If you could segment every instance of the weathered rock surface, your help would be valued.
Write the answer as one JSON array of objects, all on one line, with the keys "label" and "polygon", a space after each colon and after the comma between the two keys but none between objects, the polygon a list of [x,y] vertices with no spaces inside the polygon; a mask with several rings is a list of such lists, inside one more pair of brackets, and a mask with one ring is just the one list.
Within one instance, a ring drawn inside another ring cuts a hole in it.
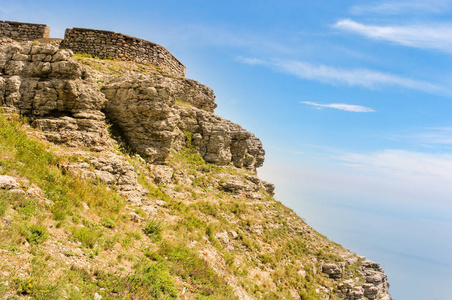
[{"label": "weathered rock surface", "polygon": [[163,163],[170,152],[174,140],[177,134],[176,128],[178,120],[178,116],[171,107],[174,103],[171,86],[172,82],[168,81],[161,81],[157,78],[144,75],[128,76],[116,78],[104,84],[102,90],[108,100],[105,110],[112,123],[116,124],[130,145],[148,161],[154,163]]},{"label": "weathered rock surface", "polygon": [[106,99],[103,94],[99,92],[98,86],[89,79],[89,75],[84,67],[72,60],[70,50],[60,50],[56,45],[25,42],[19,44],[3,38],[0,42],[0,100],[3,105],[16,107],[21,113],[30,117],[32,121],[32,125],[41,129],[49,140],[56,143],[64,143],[76,147],[89,147],[99,150],[106,149],[111,146],[105,124],[105,117],[101,110],[105,104]]},{"label": "weathered rock surface", "polygon": [[336,264],[332,263],[327,263],[322,266],[322,272],[326,274],[331,278],[338,279],[342,277],[342,268]]},{"label": "weathered rock surface", "polygon": [[230,174],[222,176],[222,177],[218,184],[223,190],[236,194],[242,194],[252,199],[261,199],[262,195],[257,191],[263,190],[267,193],[272,196],[274,195],[274,185],[267,182],[261,180],[256,176],[247,176],[244,178],[240,176],[236,176]]},{"label": "weathered rock surface", "polygon": [[132,165],[123,157],[110,152],[100,153],[96,156],[91,155],[89,152],[79,152],[76,154],[83,157],[87,160],[84,162],[72,162],[62,165],[62,169],[69,173],[81,178],[96,178],[110,185],[116,186],[120,195],[122,196],[135,206],[142,206],[145,201],[146,192],[142,186],[138,184],[137,175]]},{"label": "weathered rock surface", "polygon": [[6,175],[0,175],[0,189],[14,189],[20,186],[20,184],[16,179],[16,178]]},{"label": "weathered rock surface", "polygon": [[178,109],[180,116],[179,128],[183,131],[188,131],[191,135],[192,140],[191,142],[204,158],[207,162],[220,165],[224,165],[230,162],[236,167],[240,168],[244,167],[248,169],[253,170],[263,165],[265,152],[263,149],[261,141],[251,133],[245,130],[239,125],[223,119],[211,113],[192,107],[178,105],[176,108]]},{"label": "weathered rock surface", "polygon": [[219,165],[225,165],[231,163],[237,167],[245,167],[252,170],[262,166],[265,152],[262,148],[262,143],[251,133],[245,130],[239,125],[220,118],[212,113],[215,106],[213,101],[214,97],[212,90],[192,80],[160,75],[153,76],[145,75],[126,75],[104,79],[102,90],[108,100],[105,111],[109,119],[117,125],[133,148],[149,162],[160,164],[164,162],[171,149],[179,149],[185,142],[185,136],[182,132],[187,132],[191,135],[193,144],[207,162]]},{"label": "weathered rock surface", "polygon": [[[378,263],[368,260],[364,260],[361,264],[361,272],[365,277],[366,284],[361,284],[352,280],[353,279],[346,280],[340,284],[338,294],[344,298],[354,300],[374,299],[393,300],[389,293],[389,284],[387,281],[387,276],[384,271]],[[327,267],[327,272],[335,267]],[[333,265],[332,263],[327,265]],[[324,273],[325,269],[323,269]]]},{"label": "weathered rock surface", "polygon": [[[245,167],[252,170],[263,165],[264,153],[261,142],[252,134],[236,124],[220,118],[212,113],[215,107],[213,90],[193,80],[161,74],[127,74],[120,76],[100,75],[95,70],[91,70],[72,59],[70,50],[59,49],[58,45],[27,42],[16,43],[4,38],[0,43],[0,99],[3,105],[16,107],[23,114],[31,117],[32,125],[41,129],[49,141],[76,147],[84,146],[100,151],[111,148],[105,124],[105,112],[108,118],[133,148],[149,162],[163,164],[171,149],[179,149],[183,143],[185,138],[182,131],[191,131],[193,135],[193,143],[207,162],[222,165],[230,163],[237,167]],[[101,91],[94,78],[100,80],[104,82]],[[175,105],[176,101],[187,104]]]}]

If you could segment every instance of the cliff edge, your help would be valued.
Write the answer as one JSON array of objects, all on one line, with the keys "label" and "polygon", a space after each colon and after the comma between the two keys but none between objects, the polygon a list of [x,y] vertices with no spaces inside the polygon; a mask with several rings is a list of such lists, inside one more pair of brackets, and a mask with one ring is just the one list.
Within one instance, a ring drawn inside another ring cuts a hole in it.
[{"label": "cliff edge", "polygon": [[34,41],[16,42],[4,37],[0,42],[0,102],[3,107],[0,119],[0,271],[3,283],[0,288],[3,299],[21,298],[132,299],[391,299],[387,278],[379,264],[360,257],[316,232],[292,211],[273,199],[275,186],[256,177],[256,168],[262,166],[265,153],[260,140],[239,125],[214,115],[215,97],[211,89],[195,81],[147,63],[95,58],[87,54],[77,54],[56,44]]}]

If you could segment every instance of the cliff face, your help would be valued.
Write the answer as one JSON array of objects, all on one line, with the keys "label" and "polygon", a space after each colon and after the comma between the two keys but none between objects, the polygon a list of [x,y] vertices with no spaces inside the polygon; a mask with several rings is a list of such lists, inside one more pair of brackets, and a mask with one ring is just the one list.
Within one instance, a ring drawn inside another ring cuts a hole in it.
[{"label": "cliff face", "polygon": [[[18,265],[10,243],[0,234],[1,261],[0,270],[10,283],[1,288],[8,300],[12,295],[27,296],[59,295],[66,298],[70,292],[80,297],[121,298],[129,293],[131,299],[172,298],[189,299],[206,297],[210,299],[390,299],[386,275],[378,264],[367,260],[328,240],[313,230],[291,211],[272,198],[274,186],[258,178],[254,172],[264,162],[264,151],[260,140],[237,124],[220,118],[213,113],[215,106],[213,90],[195,81],[171,75],[152,66],[129,62],[96,59],[82,55],[74,56],[70,50],[62,49],[55,45],[26,42],[18,43],[4,38],[0,43],[0,101],[9,118],[15,120],[14,111],[28,117],[32,128],[20,129],[41,142],[39,150],[57,157],[49,163],[52,176],[35,177],[29,170],[38,160],[15,164],[10,157],[19,157],[23,147],[8,140],[1,149],[7,149],[0,159],[0,196],[6,198],[0,227],[18,233],[14,243],[26,264]],[[59,176],[70,187],[75,179],[101,193],[118,193],[117,204],[102,205],[94,200],[86,200],[81,196],[59,196],[50,182]],[[64,273],[63,291],[44,287],[26,290],[27,276],[33,278],[37,249],[48,254],[55,270],[41,273],[43,282]],[[36,230],[30,225],[21,231],[10,224],[23,224],[30,221],[48,235],[38,242],[30,238]],[[23,200],[34,204],[34,215],[23,215]],[[90,242],[80,233],[87,227],[97,239]],[[2,130],[7,131],[9,122],[2,118]],[[60,206],[64,204],[64,216],[60,217]],[[8,134],[0,135],[6,141]]]}]

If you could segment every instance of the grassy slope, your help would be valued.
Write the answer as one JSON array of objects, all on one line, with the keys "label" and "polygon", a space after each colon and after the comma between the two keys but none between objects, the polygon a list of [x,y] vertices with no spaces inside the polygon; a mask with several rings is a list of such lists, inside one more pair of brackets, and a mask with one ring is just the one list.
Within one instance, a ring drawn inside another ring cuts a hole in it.
[{"label": "grassy slope", "polygon": [[[234,299],[231,285],[260,299],[287,299],[295,291],[305,299],[319,299],[318,288],[323,285],[334,300],[333,290],[338,283],[319,272],[322,262],[340,262],[344,253],[350,254],[341,247],[315,232],[290,210],[261,190],[262,200],[254,200],[224,191],[216,184],[225,174],[243,177],[249,175],[248,171],[229,167],[219,167],[208,164],[188,145],[178,153],[173,152],[167,164],[175,169],[171,184],[164,186],[155,185],[147,176],[152,170],[136,157],[123,153],[135,167],[142,185],[148,189],[150,199],[164,200],[157,215],[149,218],[139,209],[131,207],[109,187],[95,180],[82,180],[64,174],[57,165],[69,161],[83,161],[83,157],[67,154],[71,150],[43,142],[33,136],[35,132],[18,116],[6,117],[0,114],[0,174],[7,174],[20,178],[22,190],[26,191],[32,184],[43,190],[43,197],[34,197],[0,190],[0,293],[12,298],[30,296],[34,299],[59,299],[66,296],[72,299],[89,299],[97,292],[104,299],[184,298],[189,299]],[[357,265],[348,266],[343,279],[359,277]],[[141,223],[131,222],[129,214],[131,210],[148,219]],[[110,63],[102,61],[102,68]],[[111,68],[117,63],[112,61]],[[228,236],[226,240],[220,234]]]}]

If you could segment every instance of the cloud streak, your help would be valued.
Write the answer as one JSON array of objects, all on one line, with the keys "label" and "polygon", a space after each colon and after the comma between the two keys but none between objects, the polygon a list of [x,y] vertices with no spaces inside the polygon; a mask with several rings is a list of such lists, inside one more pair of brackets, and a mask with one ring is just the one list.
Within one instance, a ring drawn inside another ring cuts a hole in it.
[{"label": "cloud streak", "polygon": [[364,36],[371,39],[388,41],[405,46],[423,49],[433,49],[452,54],[452,35],[450,34],[452,31],[452,23],[432,24],[421,24],[401,26],[384,26],[368,25],[354,21],[350,19],[343,19],[333,24],[335,28]]},{"label": "cloud streak", "polygon": [[380,3],[376,5],[360,6],[362,5],[353,6],[350,11],[355,14],[375,13],[395,15],[411,13],[415,12],[426,13],[426,12],[438,14],[450,9],[452,1],[448,0],[438,0],[434,1],[428,0],[420,0],[416,1],[391,1]]},{"label": "cloud streak", "polygon": [[306,104],[312,106],[313,106],[319,109],[326,108],[330,108],[351,112],[361,112],[359,113],[368,112],[374,112],[376,111],[372,109],[367,107],[355,105],[339,103],[325,104],[320,104],[315,102],[303,101],[302,104]]},{"label": "cloud streak", "polygon": [[406,141],[413,144],[431,148],[443,148],[448,150],[452,149],[452,127],[440,127],[436,128],[431,128],[416,130],[416,132],[412,134],[403,134],[385,135],[384,137],[389,139]]},{"label": "cloud streak", "polygon": [[343,84],[351,86],[359,86],[369,88],[376,88],[383,85],[390,86],[400,86],[406,88],[430,92],[440,92],[442,88],[430,83],[411,79],[390,74],[366,69],[344,69],[321,65],[316,65],[299,61],[288,61],[275,64],[283,70],[304,79],[310,79],[335,84]]},{"label": "cloud streak", "polygon": [[366,154],[348,153],[341,156],[337,157],[338,160],[347,163],[352,163],[369,171],[373,171],[386,174],[386,175],[418,181],[419,180],[440,181],[452,183],[452,174],[450,171],[452,168],[452,154],[433,154],[401,150],[393,150],[389,149]]},{"label": "cloud streak", "polygon": [[417,80],[386,73],[365,69],[345,69],[313,64],[301,61],[290,60],[288,61],[266,61],[261,59],[251,58],[240,58],[237,59],[243,63],[251,65],[261,65],[305,79],[317,81],[334,85],[342,85],[355,86],[373,89],[385,86],[389,86],[400,87],[434,94],[447,95],[452,95],[452,91],[445,87],[424,81]]}]

